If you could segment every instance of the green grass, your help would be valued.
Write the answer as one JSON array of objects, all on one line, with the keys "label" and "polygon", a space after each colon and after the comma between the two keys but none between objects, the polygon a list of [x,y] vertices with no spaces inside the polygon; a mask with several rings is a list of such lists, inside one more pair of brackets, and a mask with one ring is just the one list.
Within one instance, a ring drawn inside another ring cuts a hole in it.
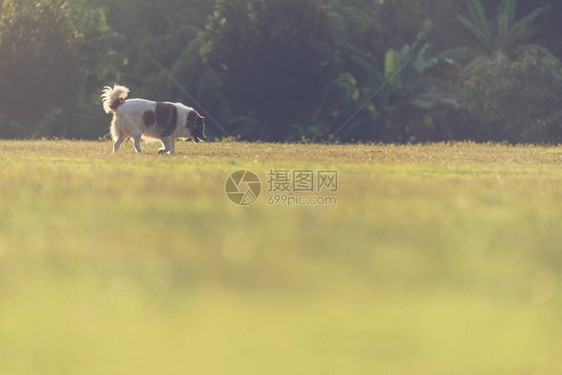
[{"label": "green grass", "polygon": [[[562,278],[562,149],[554,147],[459,144],[403,145],[310,145],[251,143],[180,143],[177,156],[156,156],[157,144],[144,145],[146,154],[136,155],[128,143],[114,156],[108,142],[34,141],[0,141],[0,374],[8,374],[412,374],[558,374],[562,369],[557,355],[562,343]],[[225,199],[224,182],[231,172],[243,168],[254,170],[265,184],[269,168],[338,169],[340,183],[336,206],[296,207],[268,206],[266,191],[255,205],[241,209]],[[323,231],[319,224],[368,271],[415,320],[411,320]],[[167,298],[234,234],[231,240],[152,320],[148,320]],[[236,234],[237,228],[249,219],[248,224]]]}]

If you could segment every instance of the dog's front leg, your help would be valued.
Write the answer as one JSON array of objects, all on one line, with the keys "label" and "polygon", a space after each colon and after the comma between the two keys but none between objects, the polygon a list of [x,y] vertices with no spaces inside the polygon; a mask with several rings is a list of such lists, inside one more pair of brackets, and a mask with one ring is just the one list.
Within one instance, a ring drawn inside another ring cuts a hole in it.
[{"label": "dog's front leg", "polygon": [[170,141],[170,137],[165,137],[161,139],[161,141],[164,147],[159,150],[158,152],[159,154],[163,154],[169,152],[170,152],[171,148]]}]

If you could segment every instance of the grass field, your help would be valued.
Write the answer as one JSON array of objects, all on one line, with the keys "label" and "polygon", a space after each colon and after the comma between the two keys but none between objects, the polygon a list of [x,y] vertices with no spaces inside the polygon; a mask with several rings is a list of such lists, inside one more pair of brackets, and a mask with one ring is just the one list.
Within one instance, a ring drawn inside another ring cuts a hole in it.
[{"label": "grass field", "polygon": [[[145,144],[145,155],[136,155],[128,143],[114,156],[109,142],[47,141],[0,141],[0,374],[529,374],[561,374],[559,352],[562,345],[562,148],[554,147],[458,144],[403,145],[310,145],[253,143],[180,143],[177,156],[156,156],[157,144]],[[332,169],[338,171],[337,206],[269,206],[266,191],[252,207],[238,207],[227,200],[223,186],[231,171],[249,168],[259,176],[265,188],[269,169]]]}]

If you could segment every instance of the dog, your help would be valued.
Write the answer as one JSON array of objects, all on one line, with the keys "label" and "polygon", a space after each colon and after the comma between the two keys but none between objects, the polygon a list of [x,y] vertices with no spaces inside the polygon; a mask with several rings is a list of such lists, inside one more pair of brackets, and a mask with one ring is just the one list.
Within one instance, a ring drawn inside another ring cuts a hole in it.
[{"label": "dog", "polygon": [[142,137],[160,140],[163,146],[157,153],[162,154],[168,153],[175,154],[175,139],[191,139],[197,143],[206,138],[204,133],[205,127],[204,118],[192,108],[186,106],[181,103],[157,102],[141,99],[126,99],[130,90],[124,86],[114,85],[114,87],[105,86],[101,95],[104,109],[106,113],[114,115],[110,128],[113,141],[113,153],[117,152],[121,144],[131,136],[134,141],[134,148],[138,153],[142,153],[140,142]]}]

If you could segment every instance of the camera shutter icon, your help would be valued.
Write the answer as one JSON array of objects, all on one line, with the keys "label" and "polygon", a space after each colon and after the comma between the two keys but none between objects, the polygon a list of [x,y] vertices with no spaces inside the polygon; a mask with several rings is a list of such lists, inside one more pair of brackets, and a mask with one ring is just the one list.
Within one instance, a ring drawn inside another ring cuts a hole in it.
[{"label": "camera shutter icon", "polygon": [[225,192],[230,201],[235,204],[241,206],[248,206],[256,202],[261,193],[261,181],[257,175],[251,171],[247,170],[239,170],[232,173],[227,179],[225,185]]}]

